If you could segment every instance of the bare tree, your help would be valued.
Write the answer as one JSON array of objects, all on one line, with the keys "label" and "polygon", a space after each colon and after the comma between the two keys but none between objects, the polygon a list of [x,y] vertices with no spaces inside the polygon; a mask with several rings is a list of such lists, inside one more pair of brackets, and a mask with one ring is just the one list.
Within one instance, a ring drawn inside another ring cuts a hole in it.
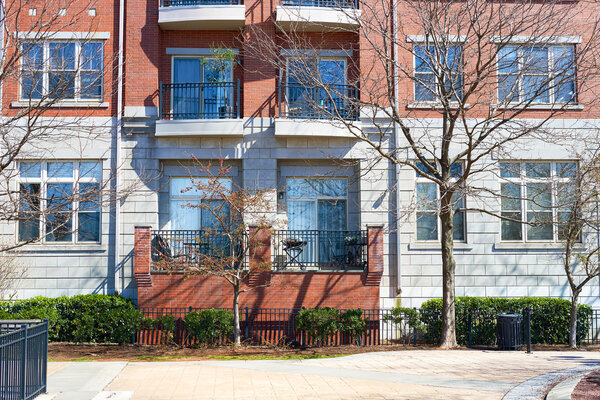
[{"label": "bare tree", "polygon": [[559,222],[558,228],[563,245],[563,267],[571,292],[571,306],[569,326],[569,347],[576,348],[577,344],[578,306],[579,296],[586,285],[593,279],[600,276],[600,218],[599,214],[600,188],[600,168],[597,150],[591,150],[579,155],[580,162],[576,171],[569,172],[571,179],[567,182],[559,183],[557,190],[557,201],[556,205]]},{"label": "bare tree", "polygon": [[[233,293],[234,336],[236,345],[241,345],[240,314],[239,305],[240,295],[259,288],[270,286],[270,281],[261,274],[271,269],[270,250],[270,237],[275,221],[271,218],[272,198],[270,191],[260,190],[253,190],[235,185],[230,178],[229,166],[220,161],[219,165],[203,164],[195,159],[200,174],[206,176],[202,178],[196,177],[189,171],[190,185],[182,189],[182,193],[190,192],[202,197],[202,202],[189,202],[181,207],[195,209],[203,215],[206,225],[192,237],[166,239],[161,237],[156,238],[154,242],[154,252],[159,256],[155,263],[155,267],[168,271],[182,271],[189,275],[213,276],[222,278],[231,285]],[[253,275],[259,279],[249,282]]]},{"label": "bare tree", "polygon": [[[246,52],[269,62],[280,71],[280,84],[287,82],[288,88],[281,93],[282,106],[289,117],[315,119],[344,128],[367,148],[364,157],[387,161],[398,168],[407,167],[433,184],[438,196],[433,196],[434,206],[429,208],[440,222],[433,235],[441,242],[443,286],[443,325],[440,346],[448,348],[456,347],[455,310],[455,260],[454,255],[455,215],[460,211],[478,212],[511,219],[489,207],[489,199],[498,200],[502,193],[481,185],[478,176],[497,170],[497,159],[509,158],[512,150],[529,146],[527,141],[556,142],[567,139],[567,130],[551,129],[549,122],[556,117],[583,118],[590,112],[578,110],[581,103],[591,108],[596,100],[598,33],[598,12],[593,2],[567,3],[555,0],[541,3],[531,0],[512,2],[492,2],[485,0],[463,0],[359,1],[360,14],[351,11],[342,3],[339,8],[353,24],[347,29],[338,26],[336,33],[315,34],[302,31],[301,25],[281,26],[275,36],[257,27],[253,32],[257,39],[246,43]],[[347,77],[320,68],[316,60],[322,49],[332,47],[355,52],[348,60]],[[400,206],[399,217],[403,212],[414,216],[415,205]]]}]

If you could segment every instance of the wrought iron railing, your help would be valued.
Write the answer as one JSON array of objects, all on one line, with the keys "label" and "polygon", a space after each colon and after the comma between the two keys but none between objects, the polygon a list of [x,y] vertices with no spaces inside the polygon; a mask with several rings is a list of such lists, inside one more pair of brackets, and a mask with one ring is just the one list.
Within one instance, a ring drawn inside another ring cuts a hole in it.
[{"label": "wrought iron railing", "polygon": [[328,85],[325,87],[308,86],[300,84],[280,84],[278,87],[279,109],[279,117],[306,119],[330,119],[357,120],[359,115],[357,102],[358,96],[358,90],[355,86],[345,85]]},{"label": "wrought iron railing", "polygon": [[159,88],[159,102],[161,119],[167,120],[190,119],[213,119],[240,118],[240,82],[230,82],[194,83],[160,83]]},{"label": "wrought iron railing", "polygon": [[367,236],[366,231],[332,231],[310,230],[287,230],[283,231],[274,231],[273,236],[273,267],[280,270],[290,268],[329,270],[364,270],[367,266]]},{"label": "wrought iron railing", "polygon": [[215,265],[216,269],[226,267],[225,262],[237,266],[242,265],[244,256],[243,252],[244,240],[235,238],[231,239],[225,232],[217,230],[154,230],[152,234],[151,254],[154,271],[183,269],[187,266],[208,262],[213,263],[224,260],[223,264]]},{"label": "wrought iron railing", "polygon": [[188,6],[211,5],[239,5],[243,4],[243,0],[161,0],[160,7],[175,7]]},{"label": "wrought iron railing", "polygon": [[2,321],[0,340],[0,399],[13,400],[25,400],[34,399],[39,395],[46,392],[47,380],[48,336],[48,319],[43,322],[33,325],[24,320],[22,324],[16,321],[20,328],[15,328],[15,324],[7,321]]},{"label": "wrought iron railing", "polygon": [[284,6],[290,6],[313,7],[343,8],[354,9],[358,8],[358,2],[355,0],[284,0],[283,3]]}]

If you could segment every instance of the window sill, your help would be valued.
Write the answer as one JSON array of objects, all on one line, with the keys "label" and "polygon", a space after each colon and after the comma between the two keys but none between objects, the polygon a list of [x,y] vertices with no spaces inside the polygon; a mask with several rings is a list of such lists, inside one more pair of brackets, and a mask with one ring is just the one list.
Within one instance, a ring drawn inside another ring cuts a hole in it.
[{"label": "window sill", "polygon": [[73,252],[103,252],[107,250],[107,245],[100,243],[78,244],[67,243],[57,244],[40,243],[31,244],[25,245],[14,250],[16,252],[66,252],[64,251]]},{"label": "window sill", "polygon": [[[409,109],[414,109],[435,110],[439,110],[443,109],[442,103],[437,102],[413,102],[415,103],[410,103],[405,106]],[[453,102],[449,104],[451,109],[457,109],[461,107],[458,102]],[[472,108],[470,104],[465,104],[461,106],[466,109]]]},{"label": "window sill", "polygon": [[[437,250],[441,251],[441,243],[437,242],[417,242],[409,244],[409,250]],[[472,245],[468,243],[461,242],[459,243],[454,243],[454,250],[462,250],[469,251],[473,249]]]},{"label": "window sill", "polygon": [[47,105],[43,103],[39,103],[33,102],[31,103],[24,101],[11,102],[11,107],[16,108],[39,107],[62,108],[109,108],[109,102],[87,101],[58,101],[55,103]]},{"label": "window sill", "polygon": [[[562,243],[550,242],[527,243],[511,242],[502,242],[494,244],[494,250],[559,250],[563,250],[564,246]],[[584,249],[583,245],[580,244],[576,246],[576,249]]]},{"label": "window sill", "polygon": [[584,110],[584,106],[581,104],[532,104],[527,106],[519,104],[512,105],[510,104],[497,104],[493,106],[497,109],[514,110],[526,109],[529,110],[560,110],[579,111]]}]

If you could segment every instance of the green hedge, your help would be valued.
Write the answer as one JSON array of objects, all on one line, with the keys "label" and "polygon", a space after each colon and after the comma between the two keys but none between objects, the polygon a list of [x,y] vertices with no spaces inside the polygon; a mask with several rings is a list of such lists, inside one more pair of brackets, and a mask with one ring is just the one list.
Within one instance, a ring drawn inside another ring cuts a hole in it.
[{"label": "green hedge", "polygon": [[328,340],[334,335],[339,332],[346,334],[355,341],[359,339],[366,330],[366,322],[363,318],[363,312],[359,309],[349,309],[342,311],[328,307],[303,309],[299,313],[296,319],[296,327],[301,330],[305,331],[308,337],[312,339],[316,345],[324,346],[328,344]]},{"label": "green hedge", "polygon": [[196,340],[200,344],[215,344],[220,340],[228,341],[233,337],[234,331],[234,316],[232,312],[225,310],[208,309],[195,312],[191,312],[184,317],[184,326],[190,339]]},{"label": "green hedge", "polygon": [[144,320],[142,313],[136,309],[129,299],[114,295],[89,294],[70,297],[65,296],[56,298],[36,297],[30,299],[0,303],[0,319],[49,319],[49,341],[104,343],[120,343],[131,342],[133,336]]},{"label": "green hedge", "polygon": [[[501,313],[521,313],[525,307],[531,307],[531,320],[532,342],[548,344],[568,344],[568,327],[570,316],[570,301],[563,299],[536,297],[508,298],[486,297],[457,297],[456,302],[456,317],[457,339],[460,345],[465,345],[469,343],[469,315],[471,319],[471,339],[473,344],[494,345],[496,336],[496,314]],[[442,299],[433,299],[423,303],[420,312],[422,321],[427,327],[425,335],[425,340],[436,343],[440,341],[441,334],[441,321]],[[578,305],[578,341],[584,338],[589,328],[589,317],[592,313],[591,307],[584,305]]]}]

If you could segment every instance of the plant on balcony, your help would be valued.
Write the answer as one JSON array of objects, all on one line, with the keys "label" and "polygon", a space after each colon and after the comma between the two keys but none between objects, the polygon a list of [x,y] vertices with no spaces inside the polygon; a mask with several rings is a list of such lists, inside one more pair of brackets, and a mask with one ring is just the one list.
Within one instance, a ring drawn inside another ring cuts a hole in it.
[{"label": "plant on balcony", "polygon": [[233,97],[233,93],[230,93],[230,88],[226,87],[220,88],[218,85],[226,81],[228,81],[234,65],[236,64],[237,56],[233,49],[218,47],[211,48],[212,57],[203,59],[204,67],[208,74],[206,74],[206,82],[214,84],[219,91],[221,88],[225,105],[220,105],[218,109],[219,118],[230,118],[233,114],[234,110],[232,105]]},{"label": "plant on balcony", "polygon": [[241,345],[240,315],[239,308],[240,296],[255,289],[272,285],[266,273],[271,269],[270,249],[271,245],[270,239],[275,222],[270,192],[226,183],[231,175],[230,168],[222,159],[215,166],[211,163],[203,163],[194,158],[195,167],[206,177],[202,179],[190,178],[190,186],[183,190],[193,190],[203,194],[203,202],[188,204],[184,207],[196,208],[211,221],[211,226],[204,226],[198,233],[198,240],[203,246],[191,246],[185,250],[186,255],[184,260],[162,264],[162,268],[168,270],[174,268],[181,270],[187,275],[213,276],[221,278],[230,285],[232,291],[233,325],[235,345]]}]

